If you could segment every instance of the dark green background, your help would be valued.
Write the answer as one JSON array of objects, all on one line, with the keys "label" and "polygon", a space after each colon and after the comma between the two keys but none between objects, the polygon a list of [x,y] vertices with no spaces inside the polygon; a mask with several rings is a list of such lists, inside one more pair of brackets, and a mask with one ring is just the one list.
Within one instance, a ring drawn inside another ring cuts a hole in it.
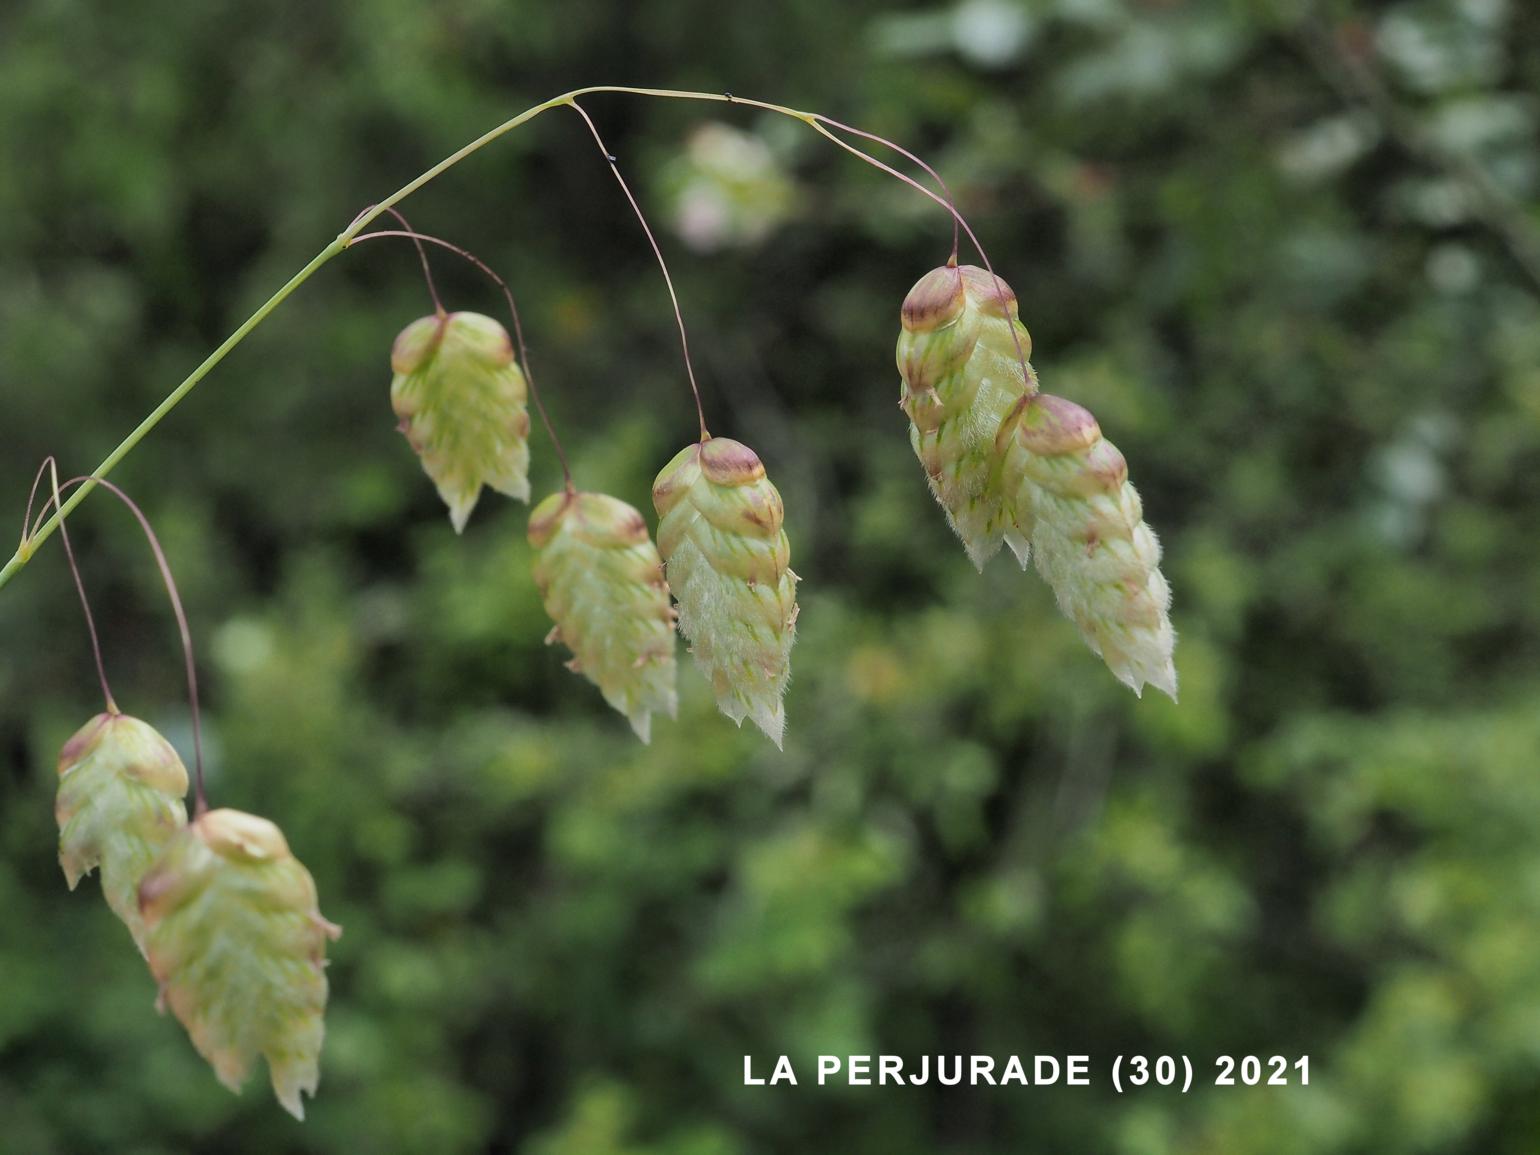
[{"label": "dark green background", "polygon": [[[1132,698],[1085,649],[1039,580],[999,559],[978,577],[950,536],[907,444],[892,357],[903,293],[948,251],[942,213],[799,127],[736,109],[596,96],[589,101],[672,257],[713,430],[753,444],[784,493],[802,602],[785,754],[717,715],[698,673],[681,665],[682,713],[644,749],[543,638],[521,506],[489,496],[458,540],[389,412],[387,349],[427,302],[410,249],[382,242],[343,255],[238,349],[115,474],[158,523],[187,600],[204,678],[212,798],[279,821],[339,923],[322,1091],[303,1127],[277,1109],[259,1078],[233,1098],[198,1060],[91,881],[69,895],[55,861],[54,754],[98,705],[85,634],[55,541],[0,596],[0,1147],[9,1152],[530,1152],[536,1155],[729,1155],[767,1152],[1528,1153],[1540,1146],[1540,313],[1535,272],[1540,13],[1522,0],[1301,7],[1173,0],[973,0],[958,7],[656,0],[631,3],[11,0],[0,12],[0,509],[19,525],[27,481],[46,452],[85,473],[223,336],[363,207],[517,109],[583,83],[721,88],[822,111],[904,141],[942,169],[1020,301],[1045,387],[1088,405],[1129,459],[1174,588],[1182,703]],[[465,163],[405,205],[417,226],[475,248],[521,295],[536,368],[583,484],[646,507],[651,475],[692,435],[692,416],[665,295],[637,226],[576,117],[554,111]],[[119,701],[191,750],[173,628],[133,522],[99,494],[73,520]],[[797,188],[791,214],[761,242],[699,253],[670,224],[690,131],[711,118],[761,134]],[[807,1075],[818,1053],[1090,1053],[1098,1078],[1089,1089],[743,1088],[741,1057],[785,1054]],[[1310,1089],[1206,1086],[1220,1053],[1312,1056]],[[1188,1054],[1200,1085],[1115,1097],[1105,1073],[1116,1054]],[[449,256],[435,261],[451,303],[495,313],[498,298]],[[537,495],[560,476],[539,430],[532,438]]]}]

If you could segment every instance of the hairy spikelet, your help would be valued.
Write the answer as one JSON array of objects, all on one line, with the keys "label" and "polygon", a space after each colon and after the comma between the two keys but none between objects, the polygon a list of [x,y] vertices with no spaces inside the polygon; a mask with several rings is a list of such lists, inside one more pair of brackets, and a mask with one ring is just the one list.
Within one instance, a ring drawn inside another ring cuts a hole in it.
[{"label": "hairy spikelet", "polygon": [[611,706],[627,717],[642,742],[649,742],[652,712],[677,713],[674,613],[661,559],[641,514],[629,504],[604,494],[563,491],[546,498],[532,513],[527,536],[537,552],[533,573],[546,609],[555,624],[546,641],[564,643],[574,656],[567,666],[595,683]]},{"label": "hairy spikelet", "polygon": [[484,485],[525,502],[529,497],[527,384],[514,356],[508,333],[496,320],[476,313],[458,312],[421,318],[399,333],[392,350],[392,404],[404,433],[447,506],[456,532],[462,531]]},{"label": "hairy spikelet", "polygon": [[946,265],[931,271],[917,282],[904,301],[896,358],[902,381],[900,404],[910,421],[911,443],[926,472],[931,489],[972,560],[979,569],[1007,542],[1024,568],[1029,556],[1030,527],[1016,523],[1000,477],[994,446],[1000,423],[1022,395],[1036,392],[1037,384],[1029,364],[1024,374],[1022,360],[1031,351],[1030,335],[1017,317],[1017,301],[1009,286],[979,267]]},{"label": "hairy spikelet", "polygon": [[690,643],[694,660],[712,683],[720,710],[739,724],[748,716],[780,747],[784,729],[783,693],[789,677],[789,658],[797,613],[795,593],[796,576],[789,567],[789,543],[782,527],[784,512],[780,494],[767,478],[759,457],[749,447],[728,438],[709,438],[683,450],[658,474],[652,494],[659,517],[658,545],[679,610],[679,629]]},{"label": "hairy spikelet", "polygon": [[143,954],[145,950],[144,930],[137,899],[140,880],[187,820],[183,799],[188,789],[188,773],[176,752],[154,728],[135,718],[115,712],[98,714],[68,740],[59,755],[56,815],[60,832],[59,859],[70,888],[74,889],[82,876],[99,867],[102,891],[111,909],[127,927]]},{"label": "hairy spikelet", "polygon": [[1054,591],[1061,609],[1077,626],[1091,649],[1103,658],[1113,673],[1139,695],[1147,683],[1176,699],[1177,679],[1172,659],[1174,636],[1168,615],[1171,591],[1158,567],[1162,551],[1154,533],[1143,520],[1141,500],[1128,479],[1126,460],[1113,444],[1104,439],[1094,416],[1077,404],[1052,395],[1038,394],[1001,430],[1002,452],[1007,461],[1004,473],[1015,485],[1013,503],[1020,524],[1030,524],[1037,567]]},{"label": "hairy spikelet", "polygon": [[323,1015],[329,989],[324,971],[326,942],[342,932],[319,914],[315,885],[309,872],[294,858],[280,830],[266,819],[224,808],[204,813],[177,835],[140,885],[139,903],[146,924],[149,967],[160,985],[162,1006],[169,1005],[222,1083],[237,1093],[258,1056],[266,1057],[272,1086],[280,1103],[297,1118],[305,1117],[301,1091],[313,1096],[319,1082],[318,1060],[324,1036]]}]

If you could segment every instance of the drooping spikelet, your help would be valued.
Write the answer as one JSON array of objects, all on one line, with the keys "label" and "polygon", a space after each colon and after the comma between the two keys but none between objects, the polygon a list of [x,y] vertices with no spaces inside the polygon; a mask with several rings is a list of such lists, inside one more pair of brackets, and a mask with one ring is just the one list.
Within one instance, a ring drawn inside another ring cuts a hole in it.
[{"label": "drooping spikelet", "polygon": [[708,438],[681,451],[654,480],[653,499],[659,516],[658,545],[679,610],[679,628],[690,644],[696,663],[712,683],[720,710],[738,723],[749,717],[780,747],[784,729],[783,695],[789,676],[789,658],[797,613],[794,575],[789,566],[789,544],[783,528],[784,507],[758,456],[749,447],[729,438]]},{"label": "drooping spikelet", "polygon": [[183,799],[188,789],[188,774],[180,758],[165,738],[143,721],[114,711],[97,715],[71,737],[61,750],[58,762],[59,783],[55,810],[60,832],[59,859],[71,891],[83,876],[99,866],[102,891],[111,909],[128,928],[141,952],[145,952],[144,929],[137,898],[140,880],[187,820]]},{"label": "drooping spikelet", "polygon": [[149,965],[161,989],[162,1006],[169,1005],[222,1083],[237,1093],[259,1054],[267,1059],[272,1086],[280,1103],[297,1118],[305,1117],[301,1091],[313,1096],[319,1082],[318,1060],[323,1040],[328,984],[324,973],[326,940],[338,938],[342,930],[320,916],[313,877],[293,856],[280,830],[267,820],[234,809],[208,811],[182,830],[140,884],[139,902],[146,926]]},{"label": "drooping spikelet", "polygon": [[563,491],[544,499],[531,514],[528,536],[537,553],[533,575],[554,626],[546,641],[562,641],[575,655],[568,665],[597,685],[610,705],[627,717],[642,742],[649,742],[651,714],[656,710],[673,717],[677,710],[674,614],[661,559],[641,514],[629,504],[604,494]]},{"label": "drooping spikelet", "polygon": [[979,267],[947,265],[933,270],[918,281],[904,300],[896,360],[902,377],[901,406],[910,419],[911,442],[927,474],[930,487],[976,567],[981,570],[1005,540],[1025,568],[1028,559],[1030,528],[1016,523],[1000,480],[994,441],[1002,420],[1024,393],[1036,393],[1037,380],[1023,360],[1031,352],[1031,336],[1018,319],[1016,296],[1004,282]]},{"label": "drooping spikelet", "polygon": [[448,508],[456,532],[462,531],[484,485],[522,501],[529,499],[527,385],[505,328],[494,319],[475,313],[459,312],[427,316],[410,324],[397,337],[392,348],[392,404],[404,433]]},{"label": "drooping spikelet", "polygon": [[1020,524],[1030,524],[1037,567],[1054,591],[1061,609],[1076,624],[1091,649],[1103,658],[1112,672],[1139,695],[1147,683],[1176,699],[1177,678],[1172,659],[1174,636],[1168,615],[1171,591],[1158,567],[1161,555],[1158,539],[1143,519],[1141,499],[1129,482],[1126,461],[1085,408],[1059,397],[1037,393],[1001,432],[1002,451],[1007,460],[1004,472],[1014,485],[1013,505]]}]

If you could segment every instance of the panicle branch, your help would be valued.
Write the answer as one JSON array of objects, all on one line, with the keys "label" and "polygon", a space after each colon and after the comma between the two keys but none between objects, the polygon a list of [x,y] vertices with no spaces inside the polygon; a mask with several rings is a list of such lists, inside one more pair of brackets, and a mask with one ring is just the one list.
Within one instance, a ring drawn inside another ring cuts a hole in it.
[{"label": "panicle branch", "polygon": [[[68,564],[80,601],[92,648],[95,664],[108,713],[117,714],[119,710],[112,694],[105,669],[99,637],[89,600],[66,527],[61,519],[59,529]],[[56,459],[50,454],[44,460],[35,476],[23,521],[23,545],[28,544],[33,533],[32,511],[39,486],[46,472],[51,481],[52,497],[44,506],[44,511],[51,507],[58,508],[62,502]]]},{"label": "panicle branch", "polygon": [[[90,485],[100,485],[117,497],[135,517],[145,535],[158,567],[176,619],[182,644],[192,724],[195,762],[195,816],[201,816],[208,809],[205,791],[200,709],[194,653],[186,614],[166,554],[148,518],[134,500],[117,485],[99,476],[76,476],[59,485],[55,477],[53,504],[63,509],[62,494],[73,488]],[[33,526],[26,543],[32,545],[40,531]],[[62,538],[68,547],[63,525],[64,518],[57,515]],[[108,691],[109,712],[117,712]],[[89,623],[91,614],[87,608],[86,614]]]},{"label": "panicle branch", "polygon": [[616,158],[607,148],[595,124],[588,114],[574,99],[569,104],[582,118],[587,125],[600,151],[609,163],[610,168],[636,215],[645,233],[662,272],[671,299],[680,336],[685,365],[696,407],[699,423],[700,439],[703,443],[709,438],[700,393],[689,352],[688,337],[678,299],[666,261],[640,206],[620,172]]},{"label": "panicle branch", "polygon": [[813,120],[834,129],[860,137],[881,145],[904,157],[921,169],[934,180],[941,190],[952,219],[953,239],[950,263],[956,263],[959,250],[959,226],[961,217],[954,198],[947,183],[933,167],[912,152],[884,137],[843,123],[821,114],[813,114]]}]

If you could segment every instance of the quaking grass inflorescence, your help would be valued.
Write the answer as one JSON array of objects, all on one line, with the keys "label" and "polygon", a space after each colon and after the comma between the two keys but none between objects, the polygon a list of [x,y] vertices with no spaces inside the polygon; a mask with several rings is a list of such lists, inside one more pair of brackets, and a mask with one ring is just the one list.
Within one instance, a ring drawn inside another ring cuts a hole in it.
[{"label": "quaking grass inflorescence", "polygon": [[[410,237],[418,251],[434,310],[399,332],[392,349],[391,405],[460,533],[485,486],[528,502],[530,401],[543,420],[562,468],[565,486],[536,507],[528,527],[537,586],[571,662],[647,741],[653,713],[676,713],[674,629],[683,634],[722,711],[739,724],[748,717],[780,746],[798,607],[783,502],[758,455],[743,442],[709,434],[680,303],[662,249],[580,96],[603,92],[741,104],[801,121],[847,153],[905,183],[944,208],[952,220],[952,256],[917,282],[903,303],[897,359],[912,445],[946,517],[979,569],[1006,544],[1025,568],[1031,558],[1089,645],[1136,694],[1147,684],[1176,697],[1169,587],[1159,569],[1160,549],[1122,458],[1085,408],[1040,391],[1014,293],[999,276],[937,172],[894,142],[815,113],[726,94],[599,86],[567,92],[511,117],[364,211],[211,353],[89,475],[53,485],[52,513],[25,517],[21,543],[0,572],[4,586],[56,529],[61,534],[91,637],[106,708],[66,742],[58,761],[59,858],[70,887],[98,868],[107,900],[145,955],[163,997],[224,1084],[237,1090],[259,1058],[265,1058],[278,1100],[297,1117],[317,1085],[327,997],[326,948],[341,931],[320,914],[315,884],[276,825],[258,816],[207,806],[192,641],[167,560],[143,512],[105,476],[239,343],[324,264],[359,240]],[[653,486],[657,545],[639,511],[619,498],[579,490],[534,381],[517,308],[505,281],[466,249],[414,230],[394,206],[462,160],[542,112],[566,106],[581,116],[646,234],[672,303],[700,435],[661,470]],[[149,725],[121,712],[112,697],[90,607],[63,522],[97,486],[121,497],[143,526],[165,581],[182,637],[193,723],[194,805],[188,815],[189,774],[173,747]],[[514,333],[484,314],[446,310],[432,278],[427,243],[451,250],[486,272],[506,298]],[[939,186],[939,194],[852,143],[849,136],[873,142],[912,162]],[[984,267],[957,263],[964,233]],[[364,232],[382,213],[394,216],[403,228]]]},{"label": "quaking grass inflorescence", "polygon": [[185,1026],[196,1048],[228,1089],[239,1091],[257,1057],[266,1058],[273,1092],[287,1111],[303,1120],[302,1093],[314,1096],[318,1083],[328,985],[325,973],[326,943],[339,937],[342,929],[321,916],[312,875],[293,855],[280,829],[265,819],[234,809],[208,810],[176,835],[139,885],[138,902],[144,923],[149,966],[160,988],[160,999]]}]

